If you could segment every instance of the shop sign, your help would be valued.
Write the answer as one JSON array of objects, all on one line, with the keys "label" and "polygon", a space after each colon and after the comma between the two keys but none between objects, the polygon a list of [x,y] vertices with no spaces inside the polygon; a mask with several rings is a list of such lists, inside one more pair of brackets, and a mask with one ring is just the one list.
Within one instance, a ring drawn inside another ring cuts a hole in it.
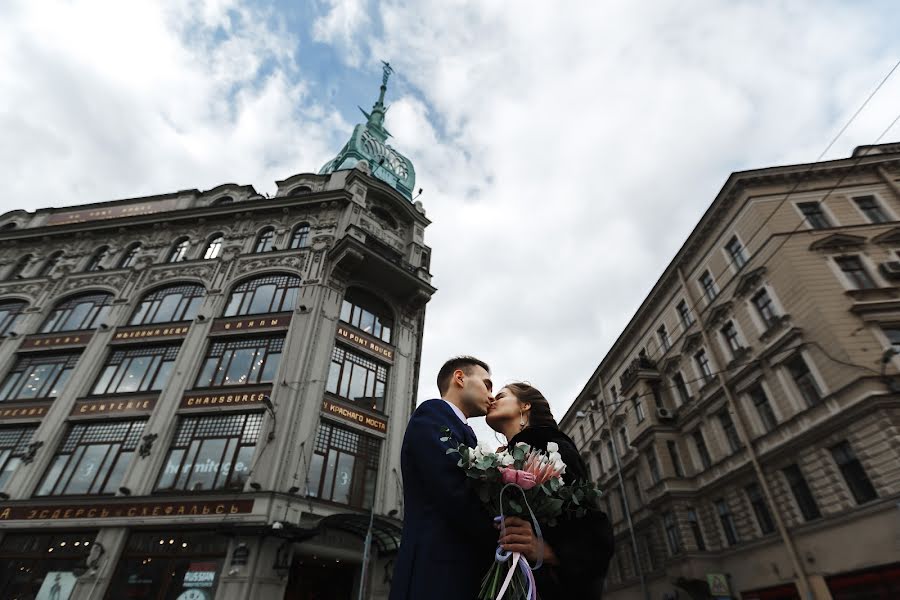
[{"label": "shop sign", "polygon": [[137,327],[123,328],[117,329],[111,341],[112,343],[134,341],[132,340],[150,341],[162,338],[184,338],[190,329],[190,322],[185,324],[164,326],[162,327],[154,325]]},{"label": "shop sign", "polygon": [[387,420],[383,419],[364,413],[354,408],[349,407],[326,398],[323,402],[323,411],[347,421],[354,422],[381,433],[386,433]]},{"label": "shop sign", "polygon": [[368,336],[355,331],[343,325],[339,325],[337,329],[337,337],[376,355],[380,358],[392,362],[394,353],[393,349],[388,347]]},{"label": "shop sign", "polygon": [[154,398],[110,400],[80,400],[76,402],[71,413],[72,416],[82,416],[100,414],[111,414],[133,412],[148,412],[152,411],[158,399]]},{"label": "shop sign", "polygon": [[187,589],[192,588],[210,588],[214,587],[217,570],[217,564],[213,562],[199,562],[197,563],[191,563],[184,576],[182,587]]},{"label": "shop sign", "polygon": [[68,600],[70,597],[78,578],[70,571],[50,571],[46,575],[40,588],[34,600]]},{"label": "shop sign", "polygon": [[58,225],[110,219],[133,216],[153,214],[175,210],[177,206],[177,199],[169,199],[146,202],[134,203],[80,210],[59,212],[50,215],[45,222],[46,225]]},{"label": "shop sign", "polygon": [[226,319],[217,319],[213,324],[211,328],[211,333],[236,332],[250,331],[263,329],[267,330],[274,329],[285,329],[289,327],[292,317],[291,313],[270,316],[252,317],[251,318],[245,317]]},{"label": "shop sign", "polygon": [[123,504],[101,504],[42,506],[9,506],[0,508],[0,521],[50,521],[102,518],[123,518],[136,517],[147,518],[162,517],[228,515],[252,513],[254,501],[252,500],[175,502],[147,502]]},{"label": "shop sign", "polygon": [[233,391],[222,393],[208,392],[194,393],[183,396],[180,405],[181,408],[196,408],[207,407],[253,405],[262,404],[263,398],[271,393],[271,388],[267,388],[263,390],[256,390],[251,392],[243,391]]},{"label": "shop sign", "polygon": [[61,334],[47,334],[29,335],[23,341],[20,347],[21,350],[52,348],[71,346],[85,346],[91,339],[93,335],[93,331],[84,331]]},{"label": "shop sign", "polygon": [[711,595],[715,597],[730,597],[731,593],[726,574],[715,574],[709,573],[707,576],[707,580]]},{"label": "shop sign", "polygon": [[11,406],[9,403],[0,403],[0,419],[8,420],[23,419],[39,419],[45,417],[53,401],[48,402],[20,404]]}]

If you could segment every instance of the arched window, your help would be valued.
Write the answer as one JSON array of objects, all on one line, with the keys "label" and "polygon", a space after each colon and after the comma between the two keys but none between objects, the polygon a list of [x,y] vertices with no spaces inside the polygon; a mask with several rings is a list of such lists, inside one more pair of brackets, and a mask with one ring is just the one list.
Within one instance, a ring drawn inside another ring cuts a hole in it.
[{"label": "arched window", "polygon": [[203,286],[195,284],[179,284],[158,289],[144,296],[131,318],[128,325],[135,325],[161,323],[191,320],[195,318],[205,295],[205,290]]},{"label": "arched window", "polygon": [[391,343],[393,324],[392,312],[386,303],[373,294],[357,288],[350,288],[347,292],[343,302],[340,316],[341,320],[373,336],[386,342]]},{"label": "arched window", "polygon": [[211,236],[204,254],[204,259],[214,259],[218,257],[221,251],[223,243],[223,236],[220,232]]},{"label": "arched window", "polygon": [[118,266],[123,269],[132,267],[136,261],[141,249],[141,243],[135,242],[130,244],[124,252]]},{"label": "arched window", "polygon": [[257,237],[254,249],[255,254],[273,250],[274,236],[274,228],[268,227],[261,231]]},{"label": "arched window", "polygon": [[56,251],[47,258],[40,269],[39,276],[44,277],[49,276],[64,256],[64,251]]},{"label": "arched window", "polygon": [[104,245],[97,248],[91,257],[85,268],[85,271],[96,271],[103,270],[103,264],[109,252],[109,247]]},{"label": "arched window", "polygon": [[181,238],[176,241],[171,250],[167,262],[174,263],[184,261],[190,248],[190,242],[188,238]]},{"label": "arched window", "polygon": [[229,196],[224,196],[213,201],[212,206],[216,206],[225,205],[233,203],[233,198]]},{"label": "arched window", "polygon": [[290,245],[290,249],[303,248],[309,246],[309,239],[310,227],[308,223],[301,223],[294,228],[291,238]]},{"label": "arched window", "polygon": [[57,305],[49,315],[41,329],[42,333],[50,332],[71,331],[93,329],[107,319],[113,295],[105,292],[92,292],[68,298]]},{"label": "arched window", "polygon": [[3,225],[0,229],[5,231],[10,230],[16,229],[18,225],[16,222],[8,222]]},{"label": "arched window", "polygon": [[33,258],[33,254],[26,254],[19,259],[13,266],[8,273],[6,279],[16,279],[23,278],[24,272]]},{"label": "arched window", "polygon": [[234,288],[229,299],[224,316],[231,316],[270,313],[292,310],[296,304],[301,279],[295,275],[277,274],[275,275],[266,275],[243,282]]},{"label": "arched window", "polygon": [[4,335],[11,330],[27,305],[24,301],[11,300],[9,301],[0,302],[0,335]]},{"label": "arched window", "polygon": [[308,194],[312,192],[312,190],[309,186],[301,185],[291,190],[288,195],[291,196],[298,196]]}]

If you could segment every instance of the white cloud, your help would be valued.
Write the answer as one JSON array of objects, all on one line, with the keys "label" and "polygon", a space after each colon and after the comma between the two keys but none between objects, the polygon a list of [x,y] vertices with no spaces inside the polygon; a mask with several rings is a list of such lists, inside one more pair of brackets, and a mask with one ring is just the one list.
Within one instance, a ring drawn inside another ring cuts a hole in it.
[{"label": "white cloud", "polygon": [[360,65],[362,57],[362,50],[358,42],[358,37],[371,22],[367,14],[368,8],[366,0],[327,0],[328,10],[314,21],[312,31],[314,40],[338,46],[343,53],[344,60],[350,65],[356,67]]}]

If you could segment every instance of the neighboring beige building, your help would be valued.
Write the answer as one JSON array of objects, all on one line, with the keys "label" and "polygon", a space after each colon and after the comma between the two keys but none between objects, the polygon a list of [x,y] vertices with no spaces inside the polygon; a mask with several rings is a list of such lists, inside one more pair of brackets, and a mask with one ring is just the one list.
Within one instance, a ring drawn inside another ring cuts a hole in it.
[{"label": "neighboring beige building", "polygon": [[707,598],[713,583],[713,595],[755,600],[825,599],[844,600],[896,600],[900,593],[900,236],[900,143],[857,148],[851,157],[808,165],[794,165],[733,173],[560,422],[580,447],[605,491],[618,545],[607,583],[606,600]]},{"label": "neighboring beige building", "polygon": [[[196,190],[71,207],[11,212],[0,216],[0,577],[0,598],[197,600],[353,598],[364,584],[366,598],[386,598],[403,512],[399,461],[402,438],[416,396],[425,308],[431,294],[425,211],[411,196],[415,176],[410,162],[387,145],[383,125],[386,71],[379,100],[340,153],[317,174],[298,174],[279,182],[276,195],[266,198],[247,185],[225,184],[204,192]],[[373,505],[371,559],[363,578],[364,542]]]}]

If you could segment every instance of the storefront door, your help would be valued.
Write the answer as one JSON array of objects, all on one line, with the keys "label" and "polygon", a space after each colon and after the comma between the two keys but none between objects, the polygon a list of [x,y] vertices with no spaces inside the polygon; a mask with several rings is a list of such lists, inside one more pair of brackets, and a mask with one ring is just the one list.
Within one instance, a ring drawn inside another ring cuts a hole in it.
[{"label": "storefront door", "polygon": [[0,544],[0,598],[7,600],[68,600],[76,581],[76,568],[83,568],[97,532],[45,534],[33,533],[7,533]]},{"label": "storefront door", "polygon": [[305,556],[301,556],[294,559],[284,598],[284,600],[356,600],[353,594],[355,581],[358,575],[359,565]]}]

